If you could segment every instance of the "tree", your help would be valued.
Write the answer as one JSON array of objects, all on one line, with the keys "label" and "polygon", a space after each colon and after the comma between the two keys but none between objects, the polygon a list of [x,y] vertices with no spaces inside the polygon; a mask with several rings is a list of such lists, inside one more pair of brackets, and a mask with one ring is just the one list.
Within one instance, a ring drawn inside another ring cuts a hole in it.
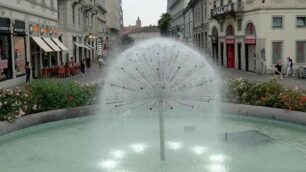
[{"label": "tree", "polygon": [[166,36],[168,35],[168,31],[171,25],[171,15],[168,13],[163,13],[161,16],[160,20],[158,21],[158,25],[160,29],[161,33],[162,36]]}]

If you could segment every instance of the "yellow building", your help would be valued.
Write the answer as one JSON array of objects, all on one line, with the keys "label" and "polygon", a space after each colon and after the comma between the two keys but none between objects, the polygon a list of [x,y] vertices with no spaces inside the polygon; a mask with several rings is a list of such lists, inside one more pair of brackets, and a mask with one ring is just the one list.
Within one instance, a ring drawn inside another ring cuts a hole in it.
[{"label": "yellow building", "polygon": [[295,67],[306,65],[306,0],[216,0],[209,0],[208,6],[210,14],[209,31],[211,53],[215,61],[219,64],[229,68],[235,68],[240,70],[249,71],[260,73],[273,73],[275,65],[277,61],[282,61],[285,66],[288,55],[293,59]]}]

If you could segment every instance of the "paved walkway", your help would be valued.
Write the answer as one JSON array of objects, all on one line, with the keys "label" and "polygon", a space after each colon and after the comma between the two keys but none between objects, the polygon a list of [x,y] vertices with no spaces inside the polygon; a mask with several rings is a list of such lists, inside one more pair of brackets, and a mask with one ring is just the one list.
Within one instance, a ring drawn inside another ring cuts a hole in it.
[{"label": "paved walkway", "polygon": [[[103,67],[103,69],[99,69],[98,65],[97,63],[93,63],[91,68],[86,70],[85,73],[84,77],[80,74],[71,77],[63,78],[55,78],[61,81],[77,81],[83,83],[94,83],[96,82],[103,83],[103,82],[105,78],[105,72],[102,72],[108,69],[109,68],[109,64],[107,61],[106,63]],[[235,69],[229,69],[218,66],[214,66],[215,69],[219,74],[222,80],[238,79],[239,78],[247,79],[252,81],[259,82],[269,81],[272,77],[272,75],[268,75],[260,76],[258,74],[250,72],[239,71]],[[288,78],[284,77],[283,81],[281,81],[282,84],[289,87],[294,88],[298,87],[299,88],[306,89],[306,79],[303,79],[305,80],[290,77]],[[23,88],[23,85],[18,86]]]},{"label": "paved walkway", "polygon": [[[246,79],[257,82],[261,82],[268,81],[274,77],[271,75],[267,75],[259,76],[258,74],[251,72],[240,71],[235,69],[229,69],[221,67],[217,66],[219,67],[215,67],[217,70],[222,79],[226,79],[227,80],[232,79],[236,79],[241,78]],[[301,79],[290,77],[285,77],[284,75],[284,79],[280,82],[284,85],[291,88],[296,88],[296,87],[304,89],[306,89],[306,79]]]}]

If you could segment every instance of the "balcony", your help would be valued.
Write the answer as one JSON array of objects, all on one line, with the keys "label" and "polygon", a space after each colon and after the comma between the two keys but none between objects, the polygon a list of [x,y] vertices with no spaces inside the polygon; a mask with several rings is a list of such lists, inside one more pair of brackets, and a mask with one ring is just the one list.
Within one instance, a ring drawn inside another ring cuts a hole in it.
[{"label": "balcony", "polygon": [[243,7],[242,3],[232,3],[219,7],[217,7],[211,10],[211,18],[214,19],[219,20],[221,19],[229,16],[236,17],[237,13],[241,13],[243,11]]}]

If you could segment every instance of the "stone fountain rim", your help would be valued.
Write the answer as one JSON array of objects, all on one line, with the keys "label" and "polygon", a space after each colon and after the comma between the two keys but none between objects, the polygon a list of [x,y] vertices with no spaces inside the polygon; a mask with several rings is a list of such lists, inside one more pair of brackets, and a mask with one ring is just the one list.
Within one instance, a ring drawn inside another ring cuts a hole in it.
[{"label": "stone fountain rim", "polygon": [[[94,115],[97,110],[99,109],[98,105],[90,105],[92,106],[87,106],[72,108],[49,111],[33,114],[22,117],[18,119],[13,123],[5,122],[7,121],[0,122],[0,136],[16,131],[46,123],[59,121],[61,120],[77,118],[85,117]],[[305,125],[306,127],[306,113],[304,112],[292,111],[281,109],[266,107],[248,105],[236,104],[222,103],[221,108],[222,113],[239,115],[246,116],[263,118],[292,123],[296,124]]]}]

